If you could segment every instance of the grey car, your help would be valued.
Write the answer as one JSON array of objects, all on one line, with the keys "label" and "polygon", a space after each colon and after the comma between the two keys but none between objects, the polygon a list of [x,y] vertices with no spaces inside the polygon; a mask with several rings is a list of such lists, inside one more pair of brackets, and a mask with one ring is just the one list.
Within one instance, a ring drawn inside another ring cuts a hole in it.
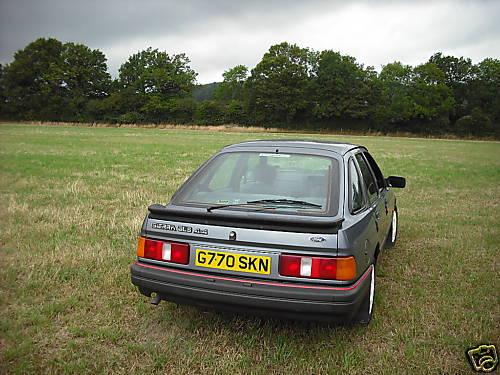
[{"label": "grey car", "polygon": [[157,304],[162,300],[198,306],[202,308],[294,319],[367,324],[372,317],[377,261],[383,249],[394,245],[397,238],[398,210],[392,187],[405,187],[405,178],[392,176],[385,178],[374,160],[365,147],[353,144],[307,140],[284,140],[246,141],[224,147],[197,170],[178,190],[167,205],[155,204],[149,206],[141,230],[137,248],[137,259],[131,267],[132,282],[142,294],[152,298],[152,303]]}]

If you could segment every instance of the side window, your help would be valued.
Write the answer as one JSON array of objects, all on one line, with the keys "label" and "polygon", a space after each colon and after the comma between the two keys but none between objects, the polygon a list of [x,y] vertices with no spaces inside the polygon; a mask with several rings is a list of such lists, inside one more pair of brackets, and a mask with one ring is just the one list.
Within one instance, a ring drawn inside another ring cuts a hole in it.
[{"label": "side window", "polygon": [[363,180],[366,186],[370,202],[371,202],[378,197],[378,188],[375,180],[369,168],[361,154],[357,153],[355,156],[359,166]]},{"label": "side window", "polygon": [[371,155],[367,152],[366,152],[364,153],[363,153],[375,176],[379,189],[379,190],[384,188],[386,187],[386,183],[382,173],[380,169],[375,161]]},{"label": "side window", "polygon": [[354,213],[360,210],[364,207],[365,203],[365,199],[361,180],[358,171],[352,158],[349,158],[349,186],[350,208],[350,212]]}]

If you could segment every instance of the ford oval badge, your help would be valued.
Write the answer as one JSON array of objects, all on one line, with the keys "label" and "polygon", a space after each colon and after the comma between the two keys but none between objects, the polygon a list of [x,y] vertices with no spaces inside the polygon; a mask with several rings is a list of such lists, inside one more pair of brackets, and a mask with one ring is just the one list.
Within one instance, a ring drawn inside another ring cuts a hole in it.
[{"label": "ford oval badge", "polygon": [[317,237],[310,237],[310,240],[313,242],[323,242],[327,240],[323,237],[315,236]]}]

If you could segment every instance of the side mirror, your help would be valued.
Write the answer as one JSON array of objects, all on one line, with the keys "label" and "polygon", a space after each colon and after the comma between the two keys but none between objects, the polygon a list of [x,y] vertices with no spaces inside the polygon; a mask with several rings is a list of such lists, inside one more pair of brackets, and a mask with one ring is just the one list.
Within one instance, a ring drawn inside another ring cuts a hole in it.
[{"label": "side mirror", "polygon": [[386,180],[388,186],[396,188],[405,188],[406,184],[406,179],[402,177],[394,176],[389,176]]}]

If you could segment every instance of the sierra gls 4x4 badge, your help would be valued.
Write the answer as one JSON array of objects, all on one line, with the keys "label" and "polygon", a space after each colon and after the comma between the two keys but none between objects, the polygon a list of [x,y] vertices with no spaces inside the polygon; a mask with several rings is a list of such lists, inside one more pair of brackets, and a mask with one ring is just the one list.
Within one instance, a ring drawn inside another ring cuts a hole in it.
[{"label": "sierra gls 4x4 badge", "polygon": [[153,229],[160,229],[174,232],[187,233],[191,233],[204,235],[208,235],[208,229],[194,228],[190,226],[179,225],[177,226],[171,224],[159,223],[152,223],[152,225],[151,225]]}]

